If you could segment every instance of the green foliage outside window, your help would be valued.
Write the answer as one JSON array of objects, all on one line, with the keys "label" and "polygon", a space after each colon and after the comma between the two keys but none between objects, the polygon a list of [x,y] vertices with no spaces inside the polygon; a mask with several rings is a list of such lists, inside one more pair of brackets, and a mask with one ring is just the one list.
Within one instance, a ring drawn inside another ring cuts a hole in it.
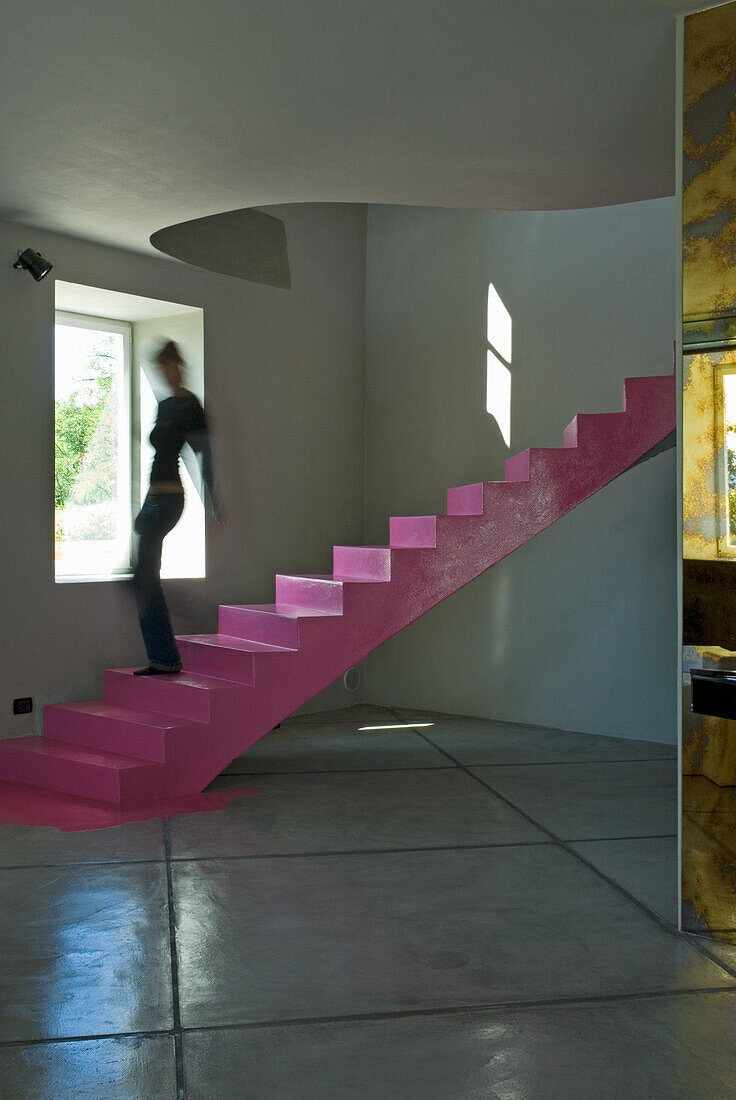
[{"label": "green foliage outside window", "polygon": [[[67,528],[64,510],[68,509],[67,516],[79,511],[78,506],[103,505],[109,503],[111,507],[97,509],[87,515],[83,530],[76,533],[76,537],[90,539],[114,537],[114,514],[112,506],[117,494],[117,397],[111,361],[113,357],[107,349],[112,346],[112,337],[103,337],[83,370],[87,376],[66,398],[55,402],[55,506],[57,511],[55,537],[57,543],[75,533]],[[74,527],[80,526],[77,516]]]}]

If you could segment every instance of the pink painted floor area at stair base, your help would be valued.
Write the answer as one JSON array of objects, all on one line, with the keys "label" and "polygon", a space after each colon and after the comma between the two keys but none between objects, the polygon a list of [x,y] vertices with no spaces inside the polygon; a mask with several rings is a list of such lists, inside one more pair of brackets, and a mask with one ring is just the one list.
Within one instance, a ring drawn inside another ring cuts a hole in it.
[{"label": "pink painted floor area at stair base", "polygon": [[259,787],[233,788],[217,792],[207,792],[159,800],[126,808],[17,784],[0,781],[0,826],[15,825],[55,828],[64,832],[88,831],[111,828],[130,823],[158,819],[165,820],[174,815],[207,812],[224,808],[233,800],[259,793]]},{"label": "pink painted floor area at stair base", "polygon": [[[658,447],[675,427],[675,384],[673,375],[625,380],[623,412],[578,415],[565,430],[561,448],[532,448],[508,459],[504,482],[482,482],[449,490],[447,515],[392,518],[389,546],[334,547],[334,574],[276,576],[274,605],[221,606],[218,634],[181,639],[184,670],[180,676],[133,677],[130,669],[107,670],[104,677],[104,700],[82,709],[62,703],[50,709],[45,738],[36,745],[0,741],[0,779],[130,807],[164,798],[198,795],[233,759],[379,645],[510,554]],[[148,713],[152,744],[148,752],[144,732]]]}]

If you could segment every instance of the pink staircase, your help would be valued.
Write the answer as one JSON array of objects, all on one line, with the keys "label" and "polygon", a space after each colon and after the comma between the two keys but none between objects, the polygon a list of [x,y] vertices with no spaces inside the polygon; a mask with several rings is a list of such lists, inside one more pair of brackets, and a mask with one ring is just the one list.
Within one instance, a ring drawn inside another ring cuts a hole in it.
[{"label": "pink staircase", "polygon": [[224,767],[278,723],[384,641],[488,569],[668,440],[676,425],[674,376],[626,379],[621,413],[577,415],[563,434],[563,448],[530,449],[506,461],[506,481],[473,484],[449,490],[447,515],[391,518],[389,546],[334,547],[334,573],[329,576],[276,576],[274,605],[220,606],[218,634],[179,638],[185,670],[178,676],[133,677],[130,668],[105,671],[103,700],[45,707],[43,736],[0,741],[0,780],[122,806],[200,792]]}]

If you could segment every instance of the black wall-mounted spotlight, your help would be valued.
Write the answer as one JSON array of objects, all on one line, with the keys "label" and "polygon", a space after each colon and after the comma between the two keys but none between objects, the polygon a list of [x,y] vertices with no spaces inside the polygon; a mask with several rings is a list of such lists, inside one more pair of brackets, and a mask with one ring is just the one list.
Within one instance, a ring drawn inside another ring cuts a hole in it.
[{"label": "black wall-mounted spotlight", "polygon": [[18,253],[18,258],[12,266],[17,269],[24,269],[30,272],[30,273],[36,281],[42,280],[51,270],[53,265],[47,260],[43,258],[40,254],[30,248]]}]

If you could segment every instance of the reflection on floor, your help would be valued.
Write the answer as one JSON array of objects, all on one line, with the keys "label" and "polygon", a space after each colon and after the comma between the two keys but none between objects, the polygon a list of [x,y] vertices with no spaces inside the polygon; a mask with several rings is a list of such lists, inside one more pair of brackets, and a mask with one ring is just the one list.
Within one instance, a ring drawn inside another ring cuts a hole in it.
[{"label": "reflection on floor", "polygon": [[260,792],[217,811],[73,834],[21,825],[0,827],[1,966],[0,1075],[3,1096],[22,1098],[247,1100],[475,1100],[482,1097],[580,1098],[665,1097],[669,1100],[733,1096],[736,1054],[730,1040],[736,1021],[736,947],[676,932],[676,761],[673,747],[375,707],[364,707],[285,723],[232,765],[213,789],[257,786]]},{"label": "reflection on floor", "polygon": [[[736,721],[691,712],[691,687],[686,680],[683,688],[682,821],[682,928],[720,941],[736,944]],[[717,669],[733,667],[736,654],[716,647],[700,647],[696,650],[698,666]]]},{"label": "reflection on floor", "polygon": [[719,787],[706,777],[684,775],[683,780],[682,893],[682,929],[704,934],[725,942],[736,944],[736,788]]}]

